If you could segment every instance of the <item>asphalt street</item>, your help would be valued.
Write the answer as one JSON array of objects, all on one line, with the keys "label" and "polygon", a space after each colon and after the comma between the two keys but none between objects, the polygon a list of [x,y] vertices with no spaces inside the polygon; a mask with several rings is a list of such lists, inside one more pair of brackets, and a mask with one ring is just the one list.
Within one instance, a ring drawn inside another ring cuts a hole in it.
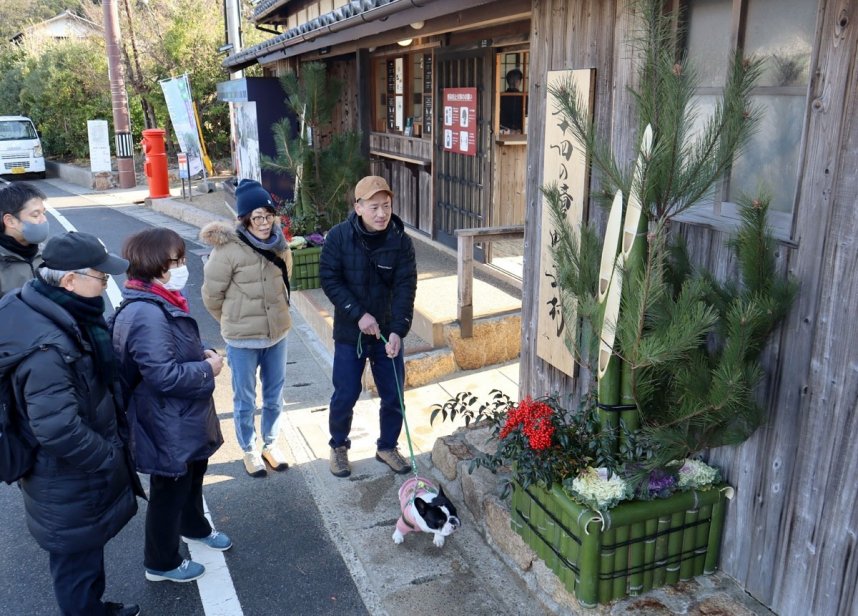
[{"label": "asphalt street", "polygon": [[[150,583],[144,579],[142,561],[145,502],[141,501],[137,515],[105,550],[107,576],[106,600],[139,603],[147,615],[190,615],[362,614],[369,613],[346,563],[327,532],[303,473],[294,469],[257,481],[244,474],[233,432],[229,394],[224,392],[229,376],[226,368],[219,378],[216,402],[226,443],[211,459],[204,493],[215,527],[231,536],[235,545],[216,566],[221,554],[194,554],[195,558],[214,558],[214,564],[199,584]],[[198,230],[137,206],[103,207],[45,181],[34,181],[49,197],[48,203],[60,216],[51,215],[51,234],[64,232],[64,224],[99,236],[112,252],[119,253],[125,237],[154,223],[172,227],[186,239],[190,277],[187,291],[192,315],[198,320],[205,345],[224,351],[218,325],[201,304],[199,291],[206,248],[195,241]],[[1,616],[37,616],[57,613],[45,554],[27,532],[19,488],[0,483],[0,611]],[[288,379],[287,413],[326,400],[330,392],[329,373],[304,338],[292,332],[289,338],[289,365],[303,365],[300,380]],[[121,287],[123,277],[115,279]]]}]

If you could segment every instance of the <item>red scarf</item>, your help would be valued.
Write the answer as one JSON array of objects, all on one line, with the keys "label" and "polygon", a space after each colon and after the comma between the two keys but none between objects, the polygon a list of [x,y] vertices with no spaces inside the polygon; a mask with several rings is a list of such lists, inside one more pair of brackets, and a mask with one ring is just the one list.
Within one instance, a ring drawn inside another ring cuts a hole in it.
[{"label": "red scarf", "polygon": [[158,296],[187,313],[189,313],[189,307],[187,299],[182,295],[180,291],[171,291],[159,284],[135,279],[128,279],[125,283],[125,288],[141,291],[148,292]]}]

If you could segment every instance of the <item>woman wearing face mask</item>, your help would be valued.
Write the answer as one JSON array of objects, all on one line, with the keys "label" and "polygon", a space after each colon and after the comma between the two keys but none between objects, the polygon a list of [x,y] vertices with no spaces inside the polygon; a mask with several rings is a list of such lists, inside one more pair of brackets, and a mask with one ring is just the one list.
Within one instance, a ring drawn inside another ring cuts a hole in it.
[{"label": "woman wearing face mask", "polygon": [[[227,343],[227,357],[232,376],[235,427],[238,442],[244,453],[244,468],[252,478],[267,475],[264,461],[274,470],[285,470],[289,465],[275,443],[282,409],[287,355],[286,337],[291,326],[288,279],[291,274],[292,257],[276,215],[271,196],[259,182],[244,179],[236,189],[237,225],[214,221],[201,230],[200,239],[214,248],[205,266],[202,299],[207,309],[220,323],[222,335]],[[261,434],[263,445],[262,451],[258,450],[254,419],[258,370],[262,386]]]},{"label": "woman wearing face mask", "polygon": [[188,279],[184,241],[172,230],[152,227],[126,239],[122,254],[129,261],[128,276],[123,292],[124,300],[112,322],[113,346],[117,356],[131,430],[131,438],[138,471],[150,475],[150,496],[146,519],[144,557],[145,577],[151,581],[189,582],[203,576],[204,565],[183,558],[179,551],[181,538],[188,542],[199,542],[219,551],[230,549],[232,543],[228,536],[213,529],[203,514],[202,484],[209,458],[223,442],[212,396],[216,377],[222,369],[222,359],[215,351],[203,349],[197,324],[190,315],[187,301],[181,292]]},{"label": "woman wearing face mask", "polygon": [[0,189],[0,297],[12,289],[22,287],[25,282],[35,277],[36,270],[43,261],[38,246],[47,239],[49,232],[49,224],[45,212],[44,201],[46,197],[39,189],[30,184],[21,182],[8,185]]}]

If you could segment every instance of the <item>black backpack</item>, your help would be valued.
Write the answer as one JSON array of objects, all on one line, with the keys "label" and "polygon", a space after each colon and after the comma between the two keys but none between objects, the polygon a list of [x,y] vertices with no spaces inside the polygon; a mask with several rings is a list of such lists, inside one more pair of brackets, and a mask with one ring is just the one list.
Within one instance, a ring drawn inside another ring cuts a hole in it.
[{"label": "black backpack", "polygon": [[25,476],[31,469],[35,460],[38,444],[30,428],[28,420],[22,408],[18,405],[12,383],[12,376],[17,366],[34,351],[30,350],[4,362],[4,366],[0,372],[0,480],[10,484]]}]

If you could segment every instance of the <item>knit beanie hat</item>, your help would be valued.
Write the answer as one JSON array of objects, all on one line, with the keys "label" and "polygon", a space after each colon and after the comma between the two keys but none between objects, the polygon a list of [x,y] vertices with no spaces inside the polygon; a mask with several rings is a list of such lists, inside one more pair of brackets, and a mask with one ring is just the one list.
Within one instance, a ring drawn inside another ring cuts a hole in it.
[{"label": "knit beanie hat", "polygon": [[269,192],[257,181],[248,179],[242,179],[238,185],[235,192],[236,202],[236,211],[238,216],[242,217],[261,207],[269,207],[274,208],[274,203]]}]

